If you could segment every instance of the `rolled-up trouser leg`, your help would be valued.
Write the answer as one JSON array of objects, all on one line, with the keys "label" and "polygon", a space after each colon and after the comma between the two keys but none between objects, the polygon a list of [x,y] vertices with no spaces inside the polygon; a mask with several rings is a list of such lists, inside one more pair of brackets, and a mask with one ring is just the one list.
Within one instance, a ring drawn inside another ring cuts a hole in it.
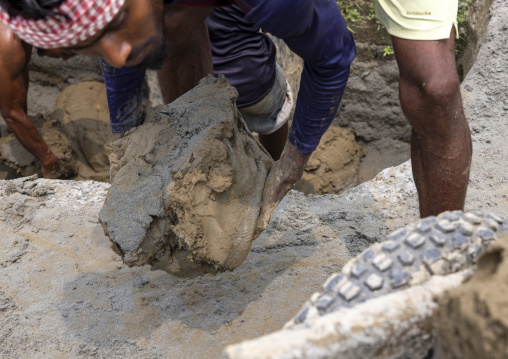
[{"label": "rolled-up trouser leg", "polygon": [[277,64],[276,78],[272,87],[268,94],[260,101],[253,105],[239,109],[250,131],[265,135],[272,134],[284,125],[288,121],[293,105],[293,98],[291,88],[284,75],[282,68]]},{"label": "rolled-up trouser leg", "polygon": [[141,107],[143,96],[143,88],[146,69],[139,67],[128,67],[116,68],[108,64],[101,60],[100,62],[105,81],[107,95],[107,99],[110,113],[110,121],[112,132],[115,133],[124,132],[141,124],[142,122],[142,114]]}]

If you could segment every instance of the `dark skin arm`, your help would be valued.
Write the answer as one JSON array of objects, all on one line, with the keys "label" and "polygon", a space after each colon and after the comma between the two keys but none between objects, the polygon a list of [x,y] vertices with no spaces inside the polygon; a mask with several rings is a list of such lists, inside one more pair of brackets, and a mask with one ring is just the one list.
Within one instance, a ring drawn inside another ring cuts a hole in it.
[{"label": "dark skin arm", "polygon": [[30,59],[32,47],[18,39],[6,25],[0,22],[0,82],[2,85],[0,92],[0,110],[3,117],[8,126],[24,147],[38,159],[43,163],[43,175],[47,175],[54,171],[58,171],[60,167],[59,160],[42,138],[37,129],[27,115],[28,65]]},{"label": "dark skin arm", "polygon": [[207,27],[205,22],[207,17],[214,8],[200,8],[171,5],[164,8],[165,23],[166,43],[166,59],[163,68],[158,73],[161,90],[165,103],[170,103],[183,94],[196,86],[201,79],[206,76],[213,73],[213,65],[209,37]]},{"label": "dark skin arm", "polygon": [[255,238],[266,228],[270,221],[271,216],[279,203],[293,186],[302,176],[306,165],[311,155],[312,154],[302,154],[287,140],[286,144],[279,160],[276,161],[272,167],[266,180],[262,200],[261,211],[256,225]]}]

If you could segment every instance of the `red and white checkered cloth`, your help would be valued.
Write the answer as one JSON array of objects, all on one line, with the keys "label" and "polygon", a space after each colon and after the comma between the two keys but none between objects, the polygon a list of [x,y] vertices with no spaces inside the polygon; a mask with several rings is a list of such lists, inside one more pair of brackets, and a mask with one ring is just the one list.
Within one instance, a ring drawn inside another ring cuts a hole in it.
[{"label": "red and white checkered cloth", "polygon": [[15,17],[11,17],[0,7],[0,19],[6,23],[20,39],[36,47],[47,49],[55,48],[70,47],[91,37],[96,34],[101,30],[113,19],[124,4],[125,0],[65,0],[61,5],[54,10],[57,13],[67,14],[68,18],[57,15],[53,15],[41,20],[29,20],[25,19],[20,16]]}]

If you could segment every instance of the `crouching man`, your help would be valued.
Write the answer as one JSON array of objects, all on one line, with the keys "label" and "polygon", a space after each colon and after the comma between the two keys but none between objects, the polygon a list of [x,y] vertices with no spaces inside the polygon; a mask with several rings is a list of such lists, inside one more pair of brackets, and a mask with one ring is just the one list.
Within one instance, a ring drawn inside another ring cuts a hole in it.
[{"label": "crouching man", "polygon": [[258,223],[258,232],[265,228],[277,204],[301,176],[307,161],[336,115],[349,75],[350,65],[355,55],[355,44],[336,3],[328,0],[172,0],[33,0],[29,2],[14,0],[0,0],[1,11],[0,19],[7,23],[19,37],[28,43],[43,48],[62,48],[81,54],[100,57],[108,64],[118,68],[125,66],[163,67],[159,71],[159,81],[166,101],[170,101],[195,86],[200,79],[213,71],[209,38],[205,20],[213,7],[235,5],[245,14],[245,19],[254,25],[284,40],[289,47],[304,60],[304,68],[293,121],[280,159],[275,163],[266,181],[261,213]]}]

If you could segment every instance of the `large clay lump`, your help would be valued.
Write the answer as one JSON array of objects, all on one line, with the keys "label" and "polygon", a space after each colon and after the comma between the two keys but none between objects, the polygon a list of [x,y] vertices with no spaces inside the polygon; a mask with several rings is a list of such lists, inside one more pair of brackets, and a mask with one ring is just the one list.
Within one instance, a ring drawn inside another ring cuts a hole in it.
[{"label": "large clay lump", "polygon": [[121,139],[113,143],[111,156],[111,186],[99,217],[106,233],[122,255],[125,263],[130,266],[150,265],[155,269],[159,269],[183,276],[195,276],[203,273],[234,269],[242,263],[248,253],[259,213],[263,188],[272,160],[248,131],[235,105],[238,92],[222,78],[209,77],[202,80],[198,86],[167,106],[148,110],[145,114],[145,122]]}]

